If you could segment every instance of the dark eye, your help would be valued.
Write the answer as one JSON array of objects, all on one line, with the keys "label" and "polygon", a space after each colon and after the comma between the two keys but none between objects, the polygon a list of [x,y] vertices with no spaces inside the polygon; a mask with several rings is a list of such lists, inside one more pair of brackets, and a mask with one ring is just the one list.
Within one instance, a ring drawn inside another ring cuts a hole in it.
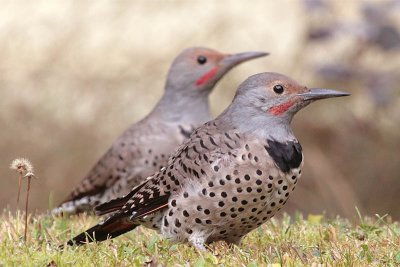
[{"label": "dark eye", "polygon": [[205,64],[207,62],[207,58],[204,56],[198,56],[197,61],[199,64]]},{"label": "dark eye", "polygon": [[284,87],[282,85],[278,84],[279,85],[275,85],[273,88],[274,92],[278,94],[282,94],[284,90]]}]

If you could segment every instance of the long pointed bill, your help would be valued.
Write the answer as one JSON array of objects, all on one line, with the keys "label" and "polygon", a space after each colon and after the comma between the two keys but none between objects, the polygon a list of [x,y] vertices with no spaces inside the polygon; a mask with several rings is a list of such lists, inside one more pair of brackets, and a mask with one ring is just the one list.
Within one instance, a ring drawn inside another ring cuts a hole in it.
[{"label": "long pointed bill", "polygon": [[196,85],[199,86],[203,85],[208,82],[213,78],[217,77],[217,80],[223,76],[223,74],[224,74],[235,66],[243,62],[253,59],[266,56],[270,54],[269,53],[263,52],[243,52],[245,53],[240,53],[229,55],[227,55],[220,61],[219,66],[217,66],[213,68],[202,76],[196,81]]},{"label": "long pointed bill", "polygon": [[270,54],[269,53],[263,52],[242,52],[244,53],[240,53],[229,55],[228,55],[222,60],[220,64],[225,67],[229,67],[230,68],[243,62],[253,59],[266,56]]},{"label": "long pointed bill", "polygon": [[304,100],[316,100],[328,98],[337,97],[349,96],[351,94],[350,93],[339,91],[328,89],[315,88],[311,88],[310,91],[304,93],[298,94],[300,96],[304,98]]}]

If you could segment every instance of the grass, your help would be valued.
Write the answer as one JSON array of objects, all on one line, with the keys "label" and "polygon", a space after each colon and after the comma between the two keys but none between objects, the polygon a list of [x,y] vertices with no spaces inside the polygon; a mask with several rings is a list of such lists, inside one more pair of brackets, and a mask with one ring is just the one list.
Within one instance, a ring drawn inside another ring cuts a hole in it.
[{"label": "grass", "polygon": [[186,244],[175,244],[163,238],[152,230],[141,228],[111,241],[79,247],[69,247],[63,250],[57,250],[58,245],[95,223],[98,219],[93,216],[84,215],[67,218],[57,218],[47,215],[30,216],[28,241],[25,246],[23,239],[23,214],[4,211],[0,220],[0,266],[160,266],[275,266],[400,266],[400,226],[398,222],[392,222],[389,216],[370,218],[360,217],[359,222],[355,224],[341,218],[328,219],[321,215],[312,215],[305,218],[299,214],[292,217],[285,215],[280,219],[273,219],[244,238],[241,247],[230,248],[222,242],[212,244],[209,252],[201,253]]}]

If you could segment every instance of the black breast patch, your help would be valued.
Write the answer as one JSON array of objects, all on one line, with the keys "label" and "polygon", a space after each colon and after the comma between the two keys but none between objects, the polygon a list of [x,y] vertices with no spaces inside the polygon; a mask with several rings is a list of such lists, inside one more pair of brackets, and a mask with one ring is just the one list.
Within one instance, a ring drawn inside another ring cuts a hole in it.
[{"label": "black breast patch", "polygon": [[194,130],[193,128],[189,130],[184,129],[182,126],[179,126],[180,132],[185,138],[189,138],[191,134]]},{"label": "black breast patch", "polygon": [[291,169],[299,167],[302,161],[302,148],[300,144],[296,141],[290,141],[286,143],[281,143],[277,141],[273,140],[267,140],[268,146],[265,146],[265,148],[276,164],[283,172],[288,173]]}]

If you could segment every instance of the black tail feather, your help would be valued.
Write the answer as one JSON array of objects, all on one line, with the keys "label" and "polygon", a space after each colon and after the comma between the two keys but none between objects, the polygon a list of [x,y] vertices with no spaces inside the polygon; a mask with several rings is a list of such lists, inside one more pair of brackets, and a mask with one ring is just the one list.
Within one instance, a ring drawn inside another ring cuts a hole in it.
[{"label": "black tail feather", "polygon": [[123,220],[124,219],[113,220],[113,218],[109,218],[111,219],[104,222],[105,223],[98,224],[87,230],[83,232],[67,242],[67,245],[73,246],[74,245],[78,245],[78,246],[93,242],[100,242],[105,240],[114,238],[127,232],[132,230],[139,225],[129,222],[129,223]]},{"label": "black tail feather", "polygon": [[97,216],[99,216],[107,214],[112,212],[117,211],[123,207],[129,199],[127,196],[123,196],[125,197],[116,198],[109,201],[101,204],[95,207],[94,210]]}]

